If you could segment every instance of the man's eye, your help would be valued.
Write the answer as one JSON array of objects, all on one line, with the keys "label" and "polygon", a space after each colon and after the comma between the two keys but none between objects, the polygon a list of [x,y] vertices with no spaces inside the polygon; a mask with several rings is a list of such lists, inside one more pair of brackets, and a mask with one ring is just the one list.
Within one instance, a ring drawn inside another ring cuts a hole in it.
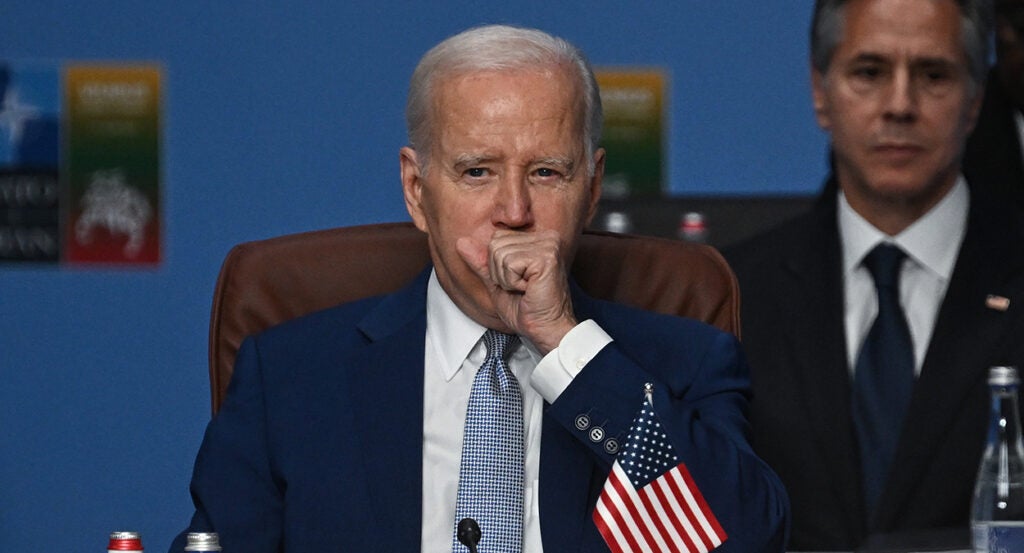
[{"label": "man's eye", "polygon": [[480,178],[486,176],[486,170],[483,168],[471,168],[466,171],[466,175],[473,178]]},{"label": "man's eye", "polygon": [[536,172],[538,176],[546,178],[555,176],[558,174],[555,170],[548,168],[539,168]]},{"label": "man's eye", "polygon": [[879,77],[882,72],[878,67],[872,66],[861,66],[863,67],[858,67],[853,70],[853,75],[859,78],[869,80],[873,80]]}]

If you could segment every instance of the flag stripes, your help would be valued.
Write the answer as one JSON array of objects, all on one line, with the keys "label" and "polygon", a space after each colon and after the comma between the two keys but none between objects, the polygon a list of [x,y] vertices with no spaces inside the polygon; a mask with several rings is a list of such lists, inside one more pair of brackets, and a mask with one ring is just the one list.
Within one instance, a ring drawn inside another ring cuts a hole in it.
[{"label": "flag stripes", "polygon": [[617,458],[591,517],[613,553],[641,553],[656,552],[674,553],[709,552],[723,543],[727,536],[697,487],[685,465],[680,463],[638,490],[629,476]]},{"label": "flag stripes", "polygon": [[618,452],[609,475],[592,514],[595,525],[613,553],[706,553],[718,547],[728,538],[688,470],[675,451],[667,434],[662,428],[652,405],[652,384],[645,386],[645,400],[631,427],[624,445]]}]

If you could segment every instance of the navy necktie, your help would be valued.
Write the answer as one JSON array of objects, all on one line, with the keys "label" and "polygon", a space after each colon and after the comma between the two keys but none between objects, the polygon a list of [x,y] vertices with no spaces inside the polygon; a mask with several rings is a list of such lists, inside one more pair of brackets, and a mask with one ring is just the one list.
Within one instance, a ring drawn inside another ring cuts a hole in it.
[{"label": "navy necktie", "polygon": [[899,283],[901,266],[906,254],[899,248],[890,244],[879,244],[867,255],[863,262],[874,278],[878,299],[878,312],[856,360],[852,406],[853,419],[859,446],[865,504],[870,521],[883,490],[897,446],[904,418],[909,404],[914,382],[914,353],[908,325],[899,298]]},{"label": "navy necktie", "polygon": [[506,356],[518,341],[518,336],[488,330],[484,336],[487,355],[472,384],[466,417],[453,536],[453,552],[468,551],[457,538],[458,523],[464,518],[472,518],[479,524],[482,536],[477,551],[481,553],[519,553],[522,547],[524,468],[524,439],[522,397],[518,382],[506,362]]}]

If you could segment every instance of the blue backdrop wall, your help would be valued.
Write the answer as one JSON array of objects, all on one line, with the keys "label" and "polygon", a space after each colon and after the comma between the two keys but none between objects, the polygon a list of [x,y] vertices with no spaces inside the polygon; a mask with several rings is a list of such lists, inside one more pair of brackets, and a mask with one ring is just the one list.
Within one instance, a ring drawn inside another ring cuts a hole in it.
[{"label": "blue backdrop wall", "polygon": [[668,176],[673,194],[803,194],[816,189],[824,171],[825,140],[813,121],[808,90],[806,40],[810,2],[659,0],[632,2],[398,2],[389,0],[337,2],[80,1],[12,0],[0,8],[0,60],[148,60],[164,66],[164,262],[147,270],[0,265],[0,551],[102,551],[109,530],[141,530],[148,551],[163,551],[192,512],[186,484],[208,415],[207,334],[211,295],[221,260],[232,244],[281,234],[335,226],[407,219],[399,189],[397,151],[405,142],[402,112],[407,80],[419,56],[437,41],[471,25],[498,22],[537,26],[582,45],[595,65],[639,65],[665,68],[671,77]]}]

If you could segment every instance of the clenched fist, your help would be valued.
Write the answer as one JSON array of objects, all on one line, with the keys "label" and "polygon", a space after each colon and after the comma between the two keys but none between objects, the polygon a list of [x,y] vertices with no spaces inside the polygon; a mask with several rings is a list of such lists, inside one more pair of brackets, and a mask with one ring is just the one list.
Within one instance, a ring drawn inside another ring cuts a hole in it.
[{"label": "clenched fist", "polygon": [[545,231],[534,233],[499,229],[488,244],[482,244],[470,238],[460,238],[456,244],[457,251],[468,265],[476,272],[490,292],[493,303],[502,321],[516,333],[529,339],[543,355],[557,347],[563,336],[577,324],[573,311],[569,289],[566,256],[557,232]]}]

